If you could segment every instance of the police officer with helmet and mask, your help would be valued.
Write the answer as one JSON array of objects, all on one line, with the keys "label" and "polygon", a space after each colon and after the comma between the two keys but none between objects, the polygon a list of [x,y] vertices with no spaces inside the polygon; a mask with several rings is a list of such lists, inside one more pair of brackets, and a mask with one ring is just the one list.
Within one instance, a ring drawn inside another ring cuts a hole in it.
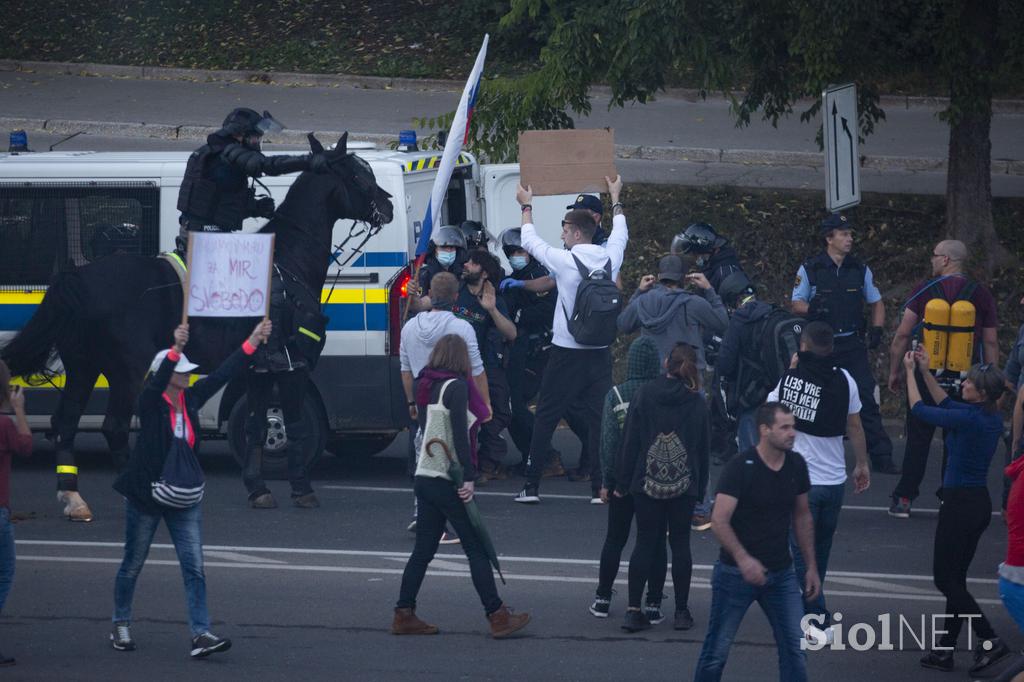
[{"label": "police officer with helmet and mask", "polygon": [[461,229],[453,225],[443,225],[432,232],[425,260],[419,270],[418,280],[409,282],[408,293],[411,307],[409,312],[419,312],[431,309],[430,297],[422,293],[429,291],[429,285],[433,276],[441,272],[449,272],[461,281],[463,268],[466,261],[468,251],[466,237]]},{"label": "police officer with helmet and mask", "polygon": [[734,273],[743,271],[735,251],[729,244],[729,240],[717,233],[712,225],[704,222],[697,222],[688,226],[685,230],[674,237],[670,249],[672,255],[694,255],[697,259],[697,264],[716,292],[720,292],[725,278]]},{"label": "police officer with helmet and mask", "polygon": [[265,110],[262,115],[249,108],[236,108],[226,118],[221,128],[207,137],[207,142],[189,157],[179,193],[177,207],[180,212],[181,231],[176,241],[179,252],[185,252],[188,231],[227,232],[240,230],[245,219],[251,217],[272,217],[275,207],[273,199],[269,197],[257,198],[248,180],[266,175],[273,176],[308,170],[321,173],[330,171],[328,157],[322,153],[266,156],[261,151],[261,141],[264,133],[282,131],[284,127]]},{"label": "police officer with helmet and mask", "polygon": [[[861,416],[873,470],[879,473],[896,474],[901,473],[892,456],[892,443],[883,426],[876,397],[876,383],[872,373],[867,351],[877,348],[881,342],[885,311],[880,292],[874,283],[871,268],[849,254],[853,245],[853,225],[845,215],[833,212],[820,223],[820,233],[825,241],[825,250],[805,261],[799,268],[791,298],[791,307],[794,313],[808,318],[827,322],[835,332],[833,357],[836,363],[850,374],[857,384],[862,404]],[[864,303],[870,306],[870,326],[865,325]]]},{"label": "police officer with helmet and mask", "polygon": [[459,227],[466,241],[466,246],[469,251],[480,249],[487,250],[487,233],[482,223],[472,220],[463,221]]}]

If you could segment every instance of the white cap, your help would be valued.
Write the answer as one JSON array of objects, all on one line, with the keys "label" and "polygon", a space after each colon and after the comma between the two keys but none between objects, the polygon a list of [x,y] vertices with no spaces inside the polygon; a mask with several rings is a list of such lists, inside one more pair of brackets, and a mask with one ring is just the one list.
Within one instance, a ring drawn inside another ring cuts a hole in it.
[{"label": "white cap", "polygon": [[[191,362],[182,352],[173,371],[177,373],[191,373],[200,366]],[[156,372],[170,351],[169,349],[158,352],[151,363],[150,372]]]}]

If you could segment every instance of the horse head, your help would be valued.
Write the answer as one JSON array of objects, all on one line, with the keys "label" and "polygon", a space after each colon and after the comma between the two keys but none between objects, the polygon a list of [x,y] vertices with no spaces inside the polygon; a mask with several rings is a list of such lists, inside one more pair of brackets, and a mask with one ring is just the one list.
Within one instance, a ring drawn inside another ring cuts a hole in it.
[{"label": "horse head", "polygon": [[329,175],[338,179],[339,183],[338,192],[334,194],[340,216],[366,222],[374,229],[390,222],[393,217],[393,205],[391,201],[391,195],[378,185],[369,163],[353,153],[347,152],[347,141],[348,133],[345,132],[334,147],[326,150],[313,133],[307,134],[311,150],[315,154],[323,154],[327,161],[330,171]]}]

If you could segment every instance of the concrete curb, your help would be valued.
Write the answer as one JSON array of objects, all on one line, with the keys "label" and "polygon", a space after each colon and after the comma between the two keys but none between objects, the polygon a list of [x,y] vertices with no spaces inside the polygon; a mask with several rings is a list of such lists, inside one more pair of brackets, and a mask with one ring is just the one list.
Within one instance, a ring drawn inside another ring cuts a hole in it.
[{"label": "concrete curb", "polygon": [[[823,164],[823,155],[819,153],[795,151],[698,148],[656,146],[615,145],[617,159],[674,162],[734,164],[756,166],[820,168]],[[142,122],[120,122],[55,119],[33,119],[0,116],[0,130],[19,130],[64,135],[80,132],[109,137],[142,137],[171,140],[205,141],[207,135],[216,130],[217,126],[190,124],[158,124]],[[862,168],[885,172],[946,172],[946,158],[888,156],[864,156],[862,160]],[[1024,160],[992,159],[992,174],[1024,176]],[[307,145],[306,131],[286,130],[276,135],[267,137],[265,141],[272,144]],[[372,142],[382,148],[398,140],[393,133],[350,132],[350,140]],[[322,141],[327,142],[341,136],[343,131],[314,131]]]},{"label": "concrete curb", "polygon": [[[342,74],[314,74],[253,70],[218,70],[165,67],[34,61],[0,59],[0,71],[22,71],[28,73],[165,80],[185,80],[202,82],[217,81],[240,82],[297,87],[348,87],[389,90],[460,92],[465,83],[450,80],[379,77]],[[881,95],[879,104],[884,108],[920,109],[938,111],[948,106],[949,98],[896,95]],[[1024,100],[1016,99],[993,99],[993,114],[1024,114]],[[659,97],[697,102],[702,99],[700,90],[688,88],[667,88]],[[611,89],[606,86],[592,86],[591,93],[606,96],[610,95]],[[723,101],[723,97],[709,93],[708,100]],[[804,106],[812,104],[811,100],[801,100],[797,104]]]}]

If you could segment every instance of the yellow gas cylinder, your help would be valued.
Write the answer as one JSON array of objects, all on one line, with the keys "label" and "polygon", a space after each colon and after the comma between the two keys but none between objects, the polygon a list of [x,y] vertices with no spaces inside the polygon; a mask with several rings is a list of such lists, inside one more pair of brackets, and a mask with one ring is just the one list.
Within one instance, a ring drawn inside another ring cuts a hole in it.
[{"label": "yellow gas cylinder", "polygon": [[970,301],[962,300],[953,303],[950,309],[950,326],[963,328],[965,331],[953,331],[949,333],[946,367],[949,371],[964,372],[970,369],[973,356],[974,330],[976,315],[975,306]]},{"label": "yellow gas cylinder", "polygon": [[[923,345],[930,358],[929,366],[930,370],[941,370],[946,367],[948,332],[937,329],[929,329],[926,325],[923,329]],[[948,326],[950,322],[951,307],[948,302],[940,298],[933,298],[926,303],[924,313],[924,322],[928,325],[943,327]]]}]

